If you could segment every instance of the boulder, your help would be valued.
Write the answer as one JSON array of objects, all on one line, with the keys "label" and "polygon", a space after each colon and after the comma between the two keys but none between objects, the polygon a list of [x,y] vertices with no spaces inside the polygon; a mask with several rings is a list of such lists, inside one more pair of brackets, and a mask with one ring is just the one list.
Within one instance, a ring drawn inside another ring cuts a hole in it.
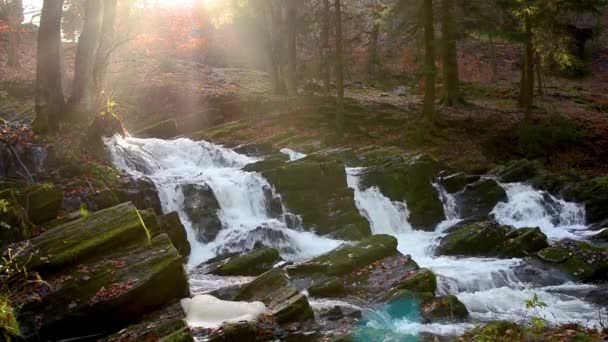
[{"label": "boulder", "polygon": [[32,225],[28,218],[27,212],[20,204],[17,197],[15,189],[10,188],[5,190],[0,191],[0,246],[10,243],[30,238]]},{"label": "boulder", "polygon": [[319,297],[323,298],[332,297],[343,297],[346,293],[344,282],[341,278],[334,277],[325,281],[312,285],[308,290],[309,294],[314,297]]},{"label": "boulder", "polygon": [[387,235],[375,235],[352,245],[346,244],[325,254],[315,258],[303,264],[297,264],[288,268],[289,274],[298,274],[317,273],[320,269],[325,275],[336,276],[342,276],[389,256],[395,256],[400,254],[397,249],[397,240],[393,236]]},{"label": "boulder", "polygon": [[182,186],[184,198],[184,213],[188,216],[193,228],[197,234],[197,239],[202,242],[208,242],[213,241],[222,228],[222,223],[218,216],[218,211],[220,210],[220,206],[211,187],[205,184],[187,184]]},{"label": "boulder", "polygon": [[539,172],[539,168],[537,164],[525,159],[517,160],[510,162],[505,165],[497,167],[496,169],[492,171],[492,174],[496,175],[500,181],[505,183],[520,182],[524,182],[529,181],[535,177],[536,177]]},{"label": "boulder", "polygon": [[269,247],[260,247],[248,253],[243,254],[230,258],[215,269],[211,273],[216,275],[225,276],[258,276],[263,273],[272,269],[273,265],[282,260],[277,250]]},{"label": "boulder", "polygon": [[398,289],[408,290],[408,291],[416,293],[429,293],[434,294],[437,288],[437,283],[436,276],[430,269],[422,268],[411,274],[403,280],[397,283],[394,287]]},{"label": "boulder", "polygon": [[505,191],[494,179],[482,179],[474,183],[468,185],[460,192],[456,195],[456,199],[460,213],[461,218],[478,217],[483,217],[489,214],[499,202],[506,202],[508,199]]},{"label": "boulder", "polygon": [[176,119],[168,119],[154,124],[137,131],[133,134],[138,137],[146,138],[170,139],[179,135],[180,134],[178,129]]},{"label": "boulder", "polygon": [[130,202],[141,210],[152,208],[157,215],[163,215],[162,207],[155,184],[147,177],[133,177],[129,176],[125,181],[120,183],[120,187],[113,190],[121,203],[126,202]]},{"label": "boulder", "polygon": [[160,227],[162,232],[166,233],[170,237],[173,244],[178,251],[182,257],[186,258],[190,255],[191,247],[187,237],[187,233],[185,228],[182,223],[178,213],[173,212],[168,214],[158,217]]},{"label": "boulder", "polygon": [[599,177],[573,186],[564,193],[564,197],[569,200],[585,204],[587,223],[593,223],[602,221],[608,219],[608,197],[608,176],[603,177]]},{"label": "boulder", "polygon": [[608,280],[608,249],[592,245],[586,242],[570,240],[563,240],[538,252],[538,257],[542,260],[580,281],[593,281],[597,280],[604,281]]},{"label": "boulder", "polygon": [[456,173],[440,179],[441,184],[447,192],[452,194],[460,191],[466,187],[469,184],[476,182],[481,179],[479,175],[472,175],[461,173]]},{"label": "boulder", "polygon": [[257,301],[263,302],[279,324],[283,324],[295,322],[302,322],[314,319],[314,314],[308,302],[307,297],[301,294],[290,282],[286,274],[281,270],[273,269],[261,275],[249,283],[229,290],[222,290],[216,291],[210,294],[223,300],[252,302]]},{"label": "boulder", "polygon": [[344,165],[340,162],[329,160],[315,160],[307,158],[292,162],[282,162],[278,159],[264,161],[248,166],[245,170],[260,172],[276,190],[281,196],[285,205],[291,212],[300,216],[305,229],[313,230],[318,234],[348,240],[359,240],[371,234],[369,222],[361,216],[355,205],[353,190],[348,187],[346,180],[346,173]]},{"label": "boulder", "polygon": [[138,323],[130,326],[110,336],[99,341],[102,342],[124,342],[128,341],[133,342],[160,341],[158,342],[194,342],[194,339],[186,321],[184,313],[179,303],[175,303],[163,309],[157,311],[146,316]]},{"label": "boulder", "polygon": [[437,254],[442,255],[492,257],[522,257],[537,252],[548,245],[546,235],[541,232],[539,228],[528,228],[516,229],[510,226],[500,225],[494,222],[489,221],[466,225],[450,231],[447,235],[442,238],[440,243],[436,250]]},{"label": "boulder", "polygon": [[406,202],[410,213],[409,221],[415,229],[433,231],[439,223],[445,220],[444,208],[438,193],[432,184],[441,170],[444,168],[442,164],[427,155],[388,154],[388,157],[382,158],[374,151],[370,157],[370,152],[364,154],[364,163],[371,166],[362,174],[361,184],[365,189],[374,186],[379,187],[382,193],[393,201]]},{"label": "boulder", "polygon": [[266,156],[275,153],[276,151],[272,144],[268,143],[251,143],[235,147],[234,151],[238,153],[243,154],[250,156],[259,157]]},{"label": "boulder", "polygon": [[450,295],[437,297],[424,303],[421,308],[421,313],[423,318],[428,321],[444,321],[457,322],[466,320],[469,315],[468,309],[466,307],[456,296]]},{"label": "boulder", "polygon": [[28,217],[33,224],[40,224],[51,220],[57,218],[60,209],[63,201],[63,192],[50,184],[43,184],[26,188],[21,191],[19,196],[19,200],[22,206],[26,209]]}]

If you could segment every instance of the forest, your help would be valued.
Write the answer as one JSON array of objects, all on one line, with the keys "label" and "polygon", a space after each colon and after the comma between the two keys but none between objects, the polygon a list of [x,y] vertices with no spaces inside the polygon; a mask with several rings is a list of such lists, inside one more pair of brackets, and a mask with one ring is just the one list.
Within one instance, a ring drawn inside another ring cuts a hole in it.
[{"label": "forest", "polygon": [[0,342],[38,341],[173,342],[201,341],[438,342],[553,342],[608,341],[608,0],[0,0]]}]

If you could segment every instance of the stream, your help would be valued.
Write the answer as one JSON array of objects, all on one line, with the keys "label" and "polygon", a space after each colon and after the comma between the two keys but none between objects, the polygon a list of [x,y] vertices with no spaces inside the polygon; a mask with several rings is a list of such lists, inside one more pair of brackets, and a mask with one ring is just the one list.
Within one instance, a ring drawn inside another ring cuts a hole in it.
[{"label": "stream", "polygon": [[[195,267],[220,253],[237,252],[253,248],[257,242],[277,248],[285,259],[291,261],[305,260],[330,251],[343,242],[300,230],[297,218],[282,205],[280,214],[273,214],[270,208],[273,201],[280,201],[280,197],[260,174],[242,171],[243,166],[260,160],[205,141],[197,142],[187,139],[165,140],[116,137],[105,142],[116,166],[134,176],[147,176],[157,186],[164,213],[177,211],[187,231],[192,250],[189,260],[191,291],[195,294],[251,280],[247,277],[218,277],[198,274]],[[434,184],[443,202],[447,220],[438,225],[434,232],[414,231],[408,221],[409,214],[407,203],[391,201],[376,188],[362,189],[359,185],[360,168],[346,168],[348,186],[354,189],[356,205],[362,215],[369,220],[374,234],[390,234],[398,239],[400,252],[411,255],[420,266],[432,269],[438,276],[438,295],[454,294],[468,307],[471,322],[454,324],[426,324],[388,317],[385,313],[377,312],[367,318],[367,324],[415,336],[423,331],[443,335],[460,334],[477,322],[501,319],[520,320],[525,310],[525,302],[535,294],[548,306],[535,313],[553,323],[576,322],[591,326],[596,325],[599,308],[580,299],[595,286],[571,283],[551,273],[526,263],[522,259],[460,258],[433,255],[433,250],[448,228],[459,222],[458,206],[453,196],[444,191],[439,184]],[[492,212],[498,222],[516,227],[539,227],[551,239],[571,238],[582,239],[591,234],[586,229],[584,208],[578,204],[565,202],[522,183],[501,184],[507,192],[508,201],[497,205]],[[212,189],[220,208],[218,213],[222,227],[215,239],[207,243],[198,242],[193,225],[183,207],[189,199],[184,196],[183,187],[191,184],[205,184]],[[301,153],[284,148],[283,153],[295,160],[306,156]],[[322,300],[310,300],[314,308],[327,306],[327,302]]]}]

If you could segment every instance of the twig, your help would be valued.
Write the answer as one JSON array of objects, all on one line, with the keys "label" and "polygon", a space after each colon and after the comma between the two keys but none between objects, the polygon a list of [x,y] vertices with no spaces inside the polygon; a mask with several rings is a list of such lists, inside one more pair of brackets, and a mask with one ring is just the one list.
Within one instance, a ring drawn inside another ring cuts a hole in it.
[{"label": "twig", "polygon": [[19,157],[14,148],[10,145],[8,145],[9,149],[11,150],[15,157],[21,165],[24,171],[26,172],[27,176],[28,177],[24,177],[29,184],[33,184],[35,182],[34,181],[33,177],[29,171],[26,166]]}]

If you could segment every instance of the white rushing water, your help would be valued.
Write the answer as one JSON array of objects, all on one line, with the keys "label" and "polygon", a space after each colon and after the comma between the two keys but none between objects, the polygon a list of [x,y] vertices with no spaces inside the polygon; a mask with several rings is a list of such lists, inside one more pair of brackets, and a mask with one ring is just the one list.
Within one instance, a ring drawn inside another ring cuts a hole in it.
[{"label": "white rushing water", "polygon": [[[438,276],[438,295],[454,294],[468,307],[472,319],[486,321],[499,319],[520,320],[525,311],[525,301],[537,294],[548,306],[534,314],[553,322],[577,322],[589,325],[597,324],[597,308],[573,296],[560,292],[560,287],[528,283],[520,279],[516,273],[516,268],[524,264],[521,259],[508,259],[435,256],[433,252],[445,230],[459,221],[457,204],[453,196],[449,194],[438,184],[434,184],[443,202],[447,220],[438,225],[435,232],[414,231],[408,221],[407,203],[392,202],[379,192],[377,188],[361,189],[358,175],[364,169],[347,167],[348,185],[355,190],[356,204],[363,216],[368,219],[375,234],[391,234],[398,239],[400,252],[410,254],[419,265],[432,269]],[[518,228],[545,224],[541,228],[551,237],[560,237],[574,228],[583,229],[584,215],[579,206],[550,198],[554,213],[542,208],[547,205],[542,199],[545,195],[523,184],[506,184],[509,202],[499,204],[493,212],[502,223],[512,225]],[[459,335],[471,324],[423,324],[405,319],[390,320],[380,319],[372,322],[405,334],[415,335],[424,331],[442,335]],[[590,287],[587,285],[563,284],[570,289],[581,289]]]},{"label": "white rushing water", "polygon": [[[135,176],[147,176],[156,184],[164,213],[177,211],[187,231],[192,250],[189,260],[190,269],[215,256],[219,252],[241,252],[244,247],[251,248],[258,242],[273,246],[282,251],[283,257],[292,260],[308,258],[324,253],[338,246],[342,242],[321,237],[309,232],[288,229],[284,218],[271,218],[268,212],[269,205],[266,190],[271,188],[267,181],[257,173],[243,171],[242,167],[258,160],[237,153],[229,149],[203,141],[197,142],[187,139],[165,140],[153,139],[122,138],[118,137],[105,141],[114,162],[118,167]],[[197,241],[195,229],[184,211],[184,197],[182,186],[190,184],[205,184],[211,188],[219,204],[220,209],[218,215],[222,223],[222,228],[214,241],[205,244]]]}]

